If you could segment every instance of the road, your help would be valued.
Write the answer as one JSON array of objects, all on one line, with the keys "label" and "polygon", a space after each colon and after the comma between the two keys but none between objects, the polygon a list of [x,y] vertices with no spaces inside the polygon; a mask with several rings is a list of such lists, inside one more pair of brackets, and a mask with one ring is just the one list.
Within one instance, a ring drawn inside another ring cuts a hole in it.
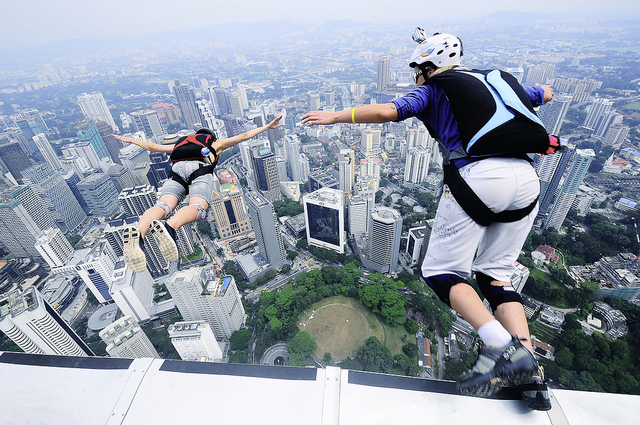
[{"label": "road", "polygon": [[249,292],[245,297],[255,302],[259,299],[261,292],[268,288],[271,291],[275,291],[282,286],[291,279],[295,279],[296,276],[303,272],[306,272],[310,270],[322,268],[322,264],[315,261],[307,267],[305,266],[301,266],[296,270],[292,270],[289,274],[285,275],[279,275],[271,281],[266,284],[259,287],[254,290]]}]

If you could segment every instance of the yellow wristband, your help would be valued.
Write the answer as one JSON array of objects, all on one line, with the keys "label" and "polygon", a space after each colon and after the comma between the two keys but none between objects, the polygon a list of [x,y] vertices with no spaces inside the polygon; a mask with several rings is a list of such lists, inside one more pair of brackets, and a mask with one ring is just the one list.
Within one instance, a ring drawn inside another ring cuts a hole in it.
[{"label": "yellow wristband", "polygon": [[142,141],[143,143],[142,139],[139,144],[140,147],[142,147]]},{"label": "yellow wristband", "polygon": [[353,107],[351,111],[351,113],[352,123],[356,124],[355,117],[355,111],[356,107]]}]

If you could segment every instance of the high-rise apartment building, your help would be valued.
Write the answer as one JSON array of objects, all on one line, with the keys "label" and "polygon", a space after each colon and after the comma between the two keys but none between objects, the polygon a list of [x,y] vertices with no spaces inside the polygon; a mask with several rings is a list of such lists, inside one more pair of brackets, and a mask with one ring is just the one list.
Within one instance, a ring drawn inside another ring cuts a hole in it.
[{"label": "high-rise apartment building", "polygon": [[428,230],[426,226],[420,226],[409,229],[408,234],[408,239],[405,251],[411,259],[410,265],[414,266],[418,265],[422,248],[423,243],[425,243],[425,237]]},{"label": "high-rise apartment building", "polygon": [[79,104],[83,114],[86,118],[99,119],[109,124],[116,133],[119,130],[105,101],[102,94],[99,92],[94,92],[90,94],[84,93],[76,98]]},{"label": "high-rise apartment building", "polygon": [[255,187],[266,199],[272,202],[281,198],[280,187],[276,159],[274,154],[269,147],[265,147],[258,149],[252,149],[252,177],[254,181]]},{"label": "high-rise apartment building", "polygon": [[564,221],[569,210],[579,189],[591,163],[595,157],[595,152],[591,149],[576,149],[572,162],[562,185],[557,194],[546,219],[543,223],[543,228],[554,228],[559,229]]},{"label": "high-rise apartment building", "polygon": [[32,286],[23,291],[16,289],[8,293],[4,298],[0,299],[0,329],[4,333],[26,353],[74,356],[94,356],[91,350],[47,302],[43,299],[41,294]]},{"label": "high-rise apartment building", "polygon": [[67,239],[58,228],[49,228],[42,232],[38,237],[36,241],[35,248],[40,254],[51,268],[61,267],[70,259],[73,254],[73,248]]},{"label": "high-rise apartment building", "polygon": [[36,239],[39,235],[41,230],[20,200],[3,194],[0,198],[0,238],[10,253],[19,258],[28,257],[39,257],[39,252],[35,247]]},{"label": "high-rise apartment building", "polygon": [[552,202],[559,184],[574,153],[573,150],[566,149],[551,155],[539,155],[536,159],[535,167],[540,179],[539,214],[544,216]]},{"label": "high-rise apartment building", "polygon": [[561,130],[562,125],[570,106],[573,97],[566,95],[557,95],[550,101],[540,107],[538,114],[539,118],[543,123],[548,134],[559,135]]},{"label": "high-rise apartment building", "polygon": [[593,132],[595,132],[598,126],[598,124],[602,119],[604,115],[610,112],[613,105],[613,101],[603,98],[596,98],[587,108],[587,115],[584,122],[582,127]]},{"label": "high-rise apartment building", "polygon": [[272,204],[263,196],[257,192],[253,191],[245,194],[245,200],[252,227],[254,231],[260,253],[271,265],[274,269],[280,269],[287,263],[286,254],[279,223]]},{"label": "high-rise apartment building", "polygon": [[118,307],[124,314],[132,317],[136,322],[143,322],[150,319],[150,314],[153,303],[154,289],[154,281],[148,270],[138,273],[134,272],[124,264],[124,262],[121,258],[115,265],[110,287],[109,292]]},{"label": "high-rise apartment building", "polygon": [[189,130],[194,130],[198,127],[201,127],[200,117],[196,103],[196,96],[193,88],[187,85],[183,85],[179,80],[175,80],[173,88],[182,116],[183,121]]},{"label": "high-rise apartment building", "polygon": [[366,199],[358,195],[355,195],[348,198],[348,212],[349,234],[352,235],[361,235],[367,233],[368,215],[368,204]]},{"label": "high-rise apartment building", "polygon": [[302,169],[300,161],[300,141],[298,137],[294,135],[286,135],[284,141],[286,154],[288,174],[292,181],[302,181]]},{"label": "high-rise apartment building", "polygon": [[177,307],[185,321],[205,321],[211,326],[218,340],[228,340],[233,332],[240,329],[245,320],[246,316],[237,287],[232,276],[225,276],[221,278],[216,277],[212,269],[209,274],[204,268],[194,267],[175,273],[166,285],[176,303]]},{"label": "high-rise apartment building", "polygon": [[0,193],[0,199],[4,198],[3,203],[10,203],[14,200],[18,200],[25,209],[27,214],[31,217],[41,231],[51,228],[58,228],[56,221],[56,215],[49,211],[48,200],[43,199],[37,192],[35,192],[32,186],[24,185],[8,189]]},{"label": "high-rise apartment building", "polygon": [[251,220],[248,215],[245,208],[243,192],[239,187],[231,183],[222,184],[220,193],[213,191],[210,207],[214,217],[216,228],[221,239],[223,239],[241,234],[251,230]]},{"label": "high-rise apartment building", "polygon": [[344,253],[345,234],[344,219],[344,197],[342,191],[334,189],[324,188],[318,190],[303,197],[304,209],[306,224],[307,238],[308,244],[336,251],[339,253]]},{"label": "high-rise apartment building", "polygon": [[419,184],[426,178],[429,169],[430,153],[428,150],[423,147],[420,146],[409,149],[405,165],[404,181],[414,184]]},{"label": "high-rise apartment building", "polygon": [[382,273],[395,273],[397,269],[402,228],[402,217],[399,212],[393,209],[384,207],[379,207],[371,210],[369,215],[368,244],[368,256],[364,256],[363,261],[363,265],[367,268],[378,271]]},{"label": "high-rise apartment building", "polygon": [[361,153],[364,157],[376,156],[380,154],[381,146],[381,130],[379,129],[366,128],[362,130],[361,141],[361,145],[360,149]]},{"label": "high-rise apartment building", "polygon": [[106,350],[110,357],[125,358],[160,358],[159,354],[136,320],[132,316],[125,315],[100,331],[99,335],[106,345]]},{"label": "high-rise apartment building", "polygon": [[603,145],[608,146],[612,146],[615,150],[620,149],[623,143],[628,136],[630,132],[630,127],[626,125],[622,124],[614,124],[609,127],[606,133],[603,141]]},{"label": "high-rise apartment building", "polygon": [[83,224],[87,217],[81,206],[60,172],[54,170],[46,163],[41,163],[33,166],[23,171],[24,181],[29,183],[32,187],[41,197],[49,200],[51,207],[57,214],[60,218],[58,227],[65,233],[72,233]]},{"label": "high-rise apartment building", "polygon": [[319,110],[320,108],[320,97],[318,93],[310,93],[309,96],[309,109],[312,110]]},{"label": "high-rise apartment building", "polygon": [[178,322],[168,327],[168,332],[172,343],[182,360],[189,361],[205,360],[208,361],[218,361],[222,360],[223,354],[221,349],[209,324],[204,321],[189,321],[187,322]]},{"label": "high-rise apartment building", "polygon": [[167,132],[166,128],[160,119],[157,111],[150,109],[152,110],[137,111],[130,114],[133,120],[136,131],[144,132],[148,139],[159,138],[168,133]]},{"label": "high-rise apartment building", "polygon": [[64,169],[59,159],[55,153],[50,143],[44,133],[39,133],[34,136],[33,139],[38,149],[43,156],[46,162],[50,165],[53,170],[59,171]]},{"label": "high-rise apartment building", "polygon": [[83,179],[76,185],[89,208],[91,215],[97,217],[111,217],[118,213],[120,209],[120,204],[118,201],[118,193],[112,181],[107,174],[101,173],[94,173]]},{"label": "high-rise apartment building", "polygon": [[156,189],[149,185],[144,186],[138,186],[125,188],[118,194],[118,199],[127,216],[140,216],[148,209],[152,207],[156,204],[158,197]]},{"label": "high-rise apartment building", "polygon": [[339,189],[343,191],[346,194],[351,194],[355,183],[355,157],[353,149],[341,149],[338,155],[338,171]]},{"label": "high-rise apartment building", "polygon": [[526,82],[528,84],[533,84],[537,83],[542,84],[547,84],[553,80],[555,69],[555,64],[551,63],[542,63],[530,67],[527,69]]}]

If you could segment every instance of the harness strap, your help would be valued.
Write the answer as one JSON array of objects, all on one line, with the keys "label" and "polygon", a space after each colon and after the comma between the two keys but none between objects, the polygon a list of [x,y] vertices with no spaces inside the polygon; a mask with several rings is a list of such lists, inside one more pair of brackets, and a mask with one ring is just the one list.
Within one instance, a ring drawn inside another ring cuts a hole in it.
[{"label": "harness strap", "polygon": [[188,195],[189,191],[189,186],[194,180],[203,175],[212,174],[214,170],[214,165],[200,165],[200,168],[192,173],[186,181],[179,175],[171,170],[169,170],[168,177],[173,180],[180,184],[185,190]]}]

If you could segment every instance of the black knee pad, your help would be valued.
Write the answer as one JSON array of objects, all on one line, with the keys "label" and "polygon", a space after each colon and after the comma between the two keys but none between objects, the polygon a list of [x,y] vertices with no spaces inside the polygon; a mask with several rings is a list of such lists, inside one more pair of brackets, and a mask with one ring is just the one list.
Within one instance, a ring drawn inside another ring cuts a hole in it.
[{"label": "black knee pad", "polygon": [[462,283],[470,285],[466,280],[454,274],[444,274],[440,275],[437,275],[424,278],[429,287],[431,288],[441,301],[445,303],[450,307],[451,307],[449,296],[450,291],[453,286]]},{"label": "black knee pad", "polygon": [[476,272],[476,280],[481,291],[484,296],[488,301],[493,311],[501,304],[509,302],[518,302],[522,304],[523,301],[521,296],[515,290],[512,285],[506,286],[502,286],[492,285],[491,282],[495,280],[491,277],[480,272]]}]

